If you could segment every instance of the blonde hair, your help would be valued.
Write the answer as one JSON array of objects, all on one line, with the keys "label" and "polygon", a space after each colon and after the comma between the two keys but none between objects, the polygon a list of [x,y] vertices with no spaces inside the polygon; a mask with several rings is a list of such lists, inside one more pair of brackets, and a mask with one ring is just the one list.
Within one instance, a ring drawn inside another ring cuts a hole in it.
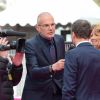
[{"label": "blonde hair", "polygon": [[99,27],[100,27],[100,23],[92,25],[92,29]]}]

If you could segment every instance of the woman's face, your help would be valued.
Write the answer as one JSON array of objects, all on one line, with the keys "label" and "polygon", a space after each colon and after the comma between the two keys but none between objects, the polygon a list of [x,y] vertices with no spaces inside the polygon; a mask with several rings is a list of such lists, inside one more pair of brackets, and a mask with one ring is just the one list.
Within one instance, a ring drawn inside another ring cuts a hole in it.
[{"label": "woman's face", "polygon": [[100,25],[98,25],[94,27],[91,34],[91,38],[90,38],[92,43],[95,48],[100,49]]}]

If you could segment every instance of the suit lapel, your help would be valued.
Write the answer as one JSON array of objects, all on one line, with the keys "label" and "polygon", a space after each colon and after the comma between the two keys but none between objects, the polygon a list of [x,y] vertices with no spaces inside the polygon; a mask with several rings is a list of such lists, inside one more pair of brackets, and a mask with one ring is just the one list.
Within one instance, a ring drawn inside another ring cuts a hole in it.
[{"label": "suit lapel", "polygon": [[42,44],[38,44],[41,46],[42,52],[45,57],[48,61],[50,63],[53,61],[50,59],[50,55],[49,50],[46,45],[41,39],[39,35],[38,40],[39,41],[41,42],[38,42]]},{"label": "suit lapel", "polygon": [[55,44],[57,55],[57,60],[58,60],[60,56],[60,52],[61,52],[59,47],[60,47],[58,43],[58,40],[55,36],[54,38]]},{"label": "suit lapel", "polygon": [[51,58],[50,55],[48,48],[45,46],[44,45],[44,49],[42,46],[42,50],[45,57],[48,61],[49,62],[51,63],[52,62],[50,58]]}]

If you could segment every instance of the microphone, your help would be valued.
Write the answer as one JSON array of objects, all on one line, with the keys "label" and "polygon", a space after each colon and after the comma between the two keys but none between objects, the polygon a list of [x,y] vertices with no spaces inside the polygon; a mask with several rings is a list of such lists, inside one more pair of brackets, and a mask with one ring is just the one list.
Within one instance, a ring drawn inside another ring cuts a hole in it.
[{"label": "microphone", "polygon": [[26,36],[26,33],[24,32],[12,31],[7,30],[3,30],[1,31],[0,32],[0,37],[15,36],[19,36],[24,37]]}]

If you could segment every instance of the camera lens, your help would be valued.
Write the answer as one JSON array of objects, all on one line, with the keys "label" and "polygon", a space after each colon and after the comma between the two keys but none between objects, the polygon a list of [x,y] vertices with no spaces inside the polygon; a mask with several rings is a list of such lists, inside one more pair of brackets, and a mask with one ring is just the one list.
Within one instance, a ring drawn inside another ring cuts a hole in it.
[{"label": "camera lens", "polygon": [[12,49],[16,49],[16,46],[17,42],[15,41],[11,41],[10,44],[10,48]]}]

